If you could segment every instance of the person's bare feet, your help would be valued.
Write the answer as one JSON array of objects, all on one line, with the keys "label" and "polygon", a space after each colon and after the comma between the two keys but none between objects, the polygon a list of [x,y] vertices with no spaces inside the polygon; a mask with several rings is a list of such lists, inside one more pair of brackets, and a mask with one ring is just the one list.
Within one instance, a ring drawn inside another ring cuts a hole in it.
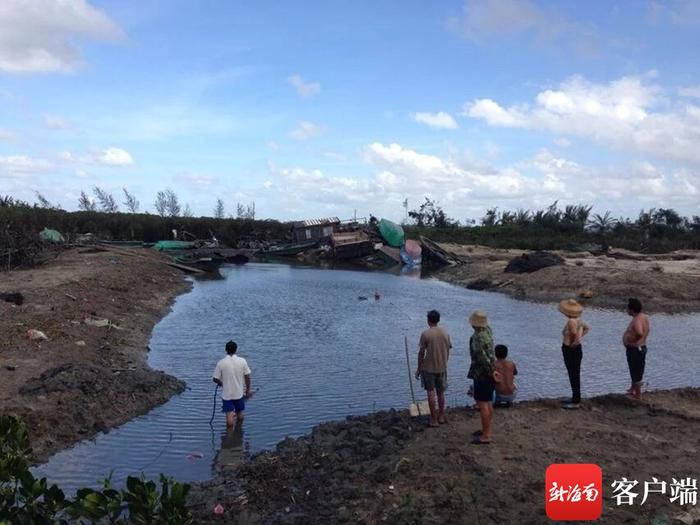
[{"label": "person's bare feet", "polygon": [[449,424],[449,422],[445,415],[443,415],[438,417],[438,423],[441,424]]},{"label": "person's bare feet", "polygon": [[429,428],[434,428],[439,427],[439,423],[437,421],[433,420],[431,420],[428,425]]}]

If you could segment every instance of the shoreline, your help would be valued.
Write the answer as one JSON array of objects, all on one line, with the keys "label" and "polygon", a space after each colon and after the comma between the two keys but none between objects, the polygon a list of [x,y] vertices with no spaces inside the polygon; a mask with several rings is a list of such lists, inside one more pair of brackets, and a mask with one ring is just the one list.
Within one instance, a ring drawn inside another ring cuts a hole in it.
[{"label": "shoreline", "polygon": [[[464,263],[439,270],[432,277],[464,288],[505,294],[515,299],[543,303],[557,303],[563,299],[575,298],[585,306],[625,311],[628,297],[640,298],[647,313],[667,313],[671,314],[700,312],[700,251],[686,251],[660,255],[648,256],[625,250],[611,249],[609,255],[594,255],[589,252],[552,251],[564,259],[564,264],[541,269],[532,273],[503,273],[508,261],[527,252],[515,249],[499,249],[476,245],[440,244],[442,248],[459,256]],[[585,298],[586,292],[590,292],[591,297]]]},{"label": "shoreline", "polygon": [[[0,301],[0,331],[8,336],[0,345],[0,411],[16,415],[25,421],[30,431],[33,464],[43,462],[54,453],[122,424],[149,411],[184,390],[185,384],[176,378],[150,368],[148,364],[148,346],[153,328],[170,310],[177,296],[192,288],[180,272],[164,265],[162,255],[148,251],[138,252],[144,257],[134,257],[82,248],[63,251],[57,259],[37,268],[0,274],[3,291],[21,292],[25,303],[17,306]],[[41,330],[49,340],[28,340],[28,329]],[[109,320],[109,326],[93,326],[84,320]]]},{"label": "shoreline", "polygon": [[[519,402],[512,408],[494,411],[494,442],[487,446],[469,445],[470,433],[480,427],[478,411],[462,408],[448,408],[449,424],[435,429],[426,428],[427,416],[412,419],[405,410],[391,410],[320,424],[304,437],[283,439],[273,451],[262,452],[235,465],[217,465],[212,481],[194,485],[188,502],[197,523],[447,523],[543,523],[546,519],[543,502],[545,469],[552,463],[596,463],[603,469],[604,509],[600,523],[648,522],[661,516],[700,520],[700,508],[670,503],[668,497],[651,497],[645,505],[615,506],[611,498],[610,482],[623,476],[643,482],[654,477],[670,482],[672,478],[698,477],[697,466],[688,458],[697,457],[700,428],[700,387],[647,392],[642,402],[633,401],[618,393],[584,399],[579,411],[563,411],[555,398]],[[224,516],[215,516],[212,509],[219,503],[224,507]]]}]

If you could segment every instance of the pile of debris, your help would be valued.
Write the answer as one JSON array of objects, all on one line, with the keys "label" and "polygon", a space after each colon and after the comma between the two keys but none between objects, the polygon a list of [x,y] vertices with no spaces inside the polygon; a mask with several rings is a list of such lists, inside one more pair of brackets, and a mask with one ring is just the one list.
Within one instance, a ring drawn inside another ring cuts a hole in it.
[{"label": "pile of debris", "polygon": [[503,273],[532,273],[547,267],[559,265],[563,265],[565,261],[563,258],[553,253],[544,251],[537,251],[526,253],[509,261]]},{"label": "pile of debris", "polygon": [[374,217],[342,221],[336,217],[313,219],[293,222],[288,242],[272,244],[259,251],[260,255],[268,257],[294,257],[309,262],[320,260],[346,261],[363,264],[370,267],[389,267],[398,265],[408,269],[419,268],[424,261],[436,266],[454,265],[462,262],[453,255],[446,252],[431,240],[421,236],[420,240],[407,239],[402,226],[386,219],[379,220]]}]

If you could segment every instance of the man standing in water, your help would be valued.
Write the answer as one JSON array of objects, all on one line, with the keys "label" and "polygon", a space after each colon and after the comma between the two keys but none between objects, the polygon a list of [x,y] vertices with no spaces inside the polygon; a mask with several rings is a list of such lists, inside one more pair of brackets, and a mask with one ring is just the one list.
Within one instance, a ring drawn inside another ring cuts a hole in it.
[{"label": "man standing in water", "polygon": [[631,386],[627,393],[636,400],[641,400],[641,388],[645,365],[647,349],[646,343],[650,330],[650,324],[648,316],[642,312],[642,304],[637,298],[630,298],[628,301],[628,314],[632,316],[632,320],[623,335],[623,343],[626,349],[626,355],[631,378]]},{"label": "man standing in water", "polygon": [[213,380],[222,390],[222,410],[225,414],[227,427],[234,427],[234,415],[240,423],[244,420],[245,399],[249,397],[251,392],[251,371],[245,359],[235,355],[237,351],[237,344],[233,341],[229,341],[225,346],[227,355],[218,362],[214,371]]},{"label": "man standing in water", "polygon": [[445,398],[444,393],[447,387],[447,364],[452,346],[449,335],[443,328],[438,326],[440,315],[438,311],[432,310],[427,313],[427,321],[429,328],[422,332],[419,344],[418,363],[416,378],[421,378],[423,386],[427,392],[430,411],[430,427],[436,427],[447,422],[445,414]]}]

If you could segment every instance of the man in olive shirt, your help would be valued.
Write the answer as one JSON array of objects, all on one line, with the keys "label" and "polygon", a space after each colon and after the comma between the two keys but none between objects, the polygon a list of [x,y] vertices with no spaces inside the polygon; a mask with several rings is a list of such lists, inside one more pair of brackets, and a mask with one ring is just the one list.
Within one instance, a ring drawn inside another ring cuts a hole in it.
[{"label": "man in olive shirt", "polygon": [[447,387],[447,364],[452,346],[450,338],[446,331],[438,325],[440,318],[439,311],[432,310],[426,315],[429,328],[422,332],[419,343],[418,366],[416,373],[416,378],[421,378],[423,386],[427,392],[430,411],[430,427],[436,427],[447,422],[445,415],[445,398],[444,393]]}]

